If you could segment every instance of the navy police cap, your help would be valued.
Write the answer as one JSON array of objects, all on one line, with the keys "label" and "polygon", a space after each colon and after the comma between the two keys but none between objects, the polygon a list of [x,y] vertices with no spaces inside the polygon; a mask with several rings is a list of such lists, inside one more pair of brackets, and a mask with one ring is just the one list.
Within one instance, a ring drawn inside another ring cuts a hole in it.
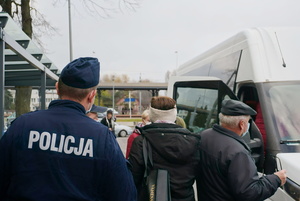
[{"label": "navy police cap", "polygon": [[223,100],[222,103],[221,113],[225,115],[232,116],[249,115],[255,115],[257,114],[256,111],[251,108],[251,107],[240,101],[234,100],[228,99],[230,100]]},{"label": "navy police cap", "polygon": [[90,112],[97,113],[104,113],[107,109],[107,107],[104,107],[93,105],[90,111]]},{"label": "navy police cap", "polygon": [[100,64],[97,58],[87,57],[82,57],[84,58],[79,58],[69,63],[62,71],[60,77],[61,81],[66,85],[71,87],[85,89],[97,86],[99,84],[100,70]]}]

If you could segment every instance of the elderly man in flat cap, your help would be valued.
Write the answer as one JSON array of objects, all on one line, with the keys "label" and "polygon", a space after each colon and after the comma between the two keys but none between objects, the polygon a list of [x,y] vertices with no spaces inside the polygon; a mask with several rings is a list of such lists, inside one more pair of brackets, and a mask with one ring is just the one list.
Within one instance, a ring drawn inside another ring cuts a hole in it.
[{"label": "elderly man in flat cap", "polygon": [[0,200],[33,200],[52,201],[57,200],[70,201],[81,200],[132,201],[136,200],[136,191],[131,174],[128,170],[125,159],[114,137],[108,128],[85,115],[93,106],[100,74],[100,64],[96,58],[79,58],[68,64],[62,71],[56,87],[60,100],[51,101],[48,109],[25,114],[16,119],[0,141]]},{"label": "elderly man in flat cap", "polygon": [[270,175],[259,177],[256,168],[255,163],[251,157],[251,151],[242,138],[249,128],[250,115],[255,115],[256,113],[251,107],[239,101],[231,100],[224,100],[222,103],[221,113],[219,115],[220,125],[215,125],[211,128],[201,133],[201,137],[200,152],[201,162],[199,166],[199,179],[197,180],[198,190],[198,201],[257,201],[264,200],[273,195],[279,187],[286,182],[286,177],[285,170],[280,171]]}]

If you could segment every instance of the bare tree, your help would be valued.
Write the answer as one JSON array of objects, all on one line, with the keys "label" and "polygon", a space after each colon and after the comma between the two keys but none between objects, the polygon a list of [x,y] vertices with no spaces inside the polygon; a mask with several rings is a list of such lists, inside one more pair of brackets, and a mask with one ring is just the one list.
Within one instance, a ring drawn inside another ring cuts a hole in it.
[{"label": "bare tree", "polygon": [[[30,0],[21,0],[21,2],[19,2],[12,0],[1,0],[0,3],[2,7],[2,10],[6,12],[12,16],[12,18],[14,14],[19,14],[19,8],[21,8],[21,14],[22,22],[21,20],[22,29],[31,39],[32,37],[32,20],[30,12]],[[24,86],[16,86],[16,116],[18,116],[22,114],[30,111],[30,102],[32,87]],[[11,6],[14,5],[14,8]]]},{"label": "bare tree", "polygon": [[[89,14],[96,17],[97,16],[101,18],[108,18],[112,17],[112,13],[113,14],[121,12],[123,13],[126,10],[135,11],[139,6],[139,1],[141,0],[109,0],[111,1],[103,0],[80,0],[82,7],[80,7],[80,11],[78,11],[79,14],[83,7],[87,12]],[[60,3],[64,3],[68,0],[53,0],[53,5],[56,6],[60,4]],[[73,8],[77,9],[75,6]],[[71,3],[72,5],[72,0]]]},{"label": "bare tree", "polygon": [[2,8],[3,11],[6,12],[11,16],[12,16],[12,1],[10,0],[0,0],[0,4]]},{"label": "bare tree", "polygon": [[127,74],[117,75],[116,76],[111,74],[109,75],[110,74],[106,74],[102,76],[101,81],[102,82],[108,82],[123,83],[128,83],[130,80],[129,76]]},{"label": "bare tree", "polygon": [[[54,32],[56,32],[56,28],[51,25],[46,19],[38,10],[31,6],[31,0],[0,0],[0,4],[2,8],[2,11],[6,12],[14,19],[21,24],[22,29],[30,38],[34,38],[42,48],[43,44],[41,40],[39,40],[40,36],[46,34],[50,35]],[[28,86],[15,86],[16,90],[16,104],[15,102],[16,109],[16,117],[22,114],[30,111],[30,107],[31,95],[32,87]],[[110,17],[109,13],[116,10],[108,7],[102,6],[101,1],[92,0],[81,0],[83,6],[88,10],[90,14],[95,15],[102,17]],[[138,0],[118,0],[118,6],[120,10],[124,7],[134,10],[138,5]],[[125,76],[120,80],[126,80],[128,83],[129,78]],[[57,0],[53,2],[55,3],[59,2]],[[34,18],[35,19],[31,18],[33,13]],[[109,1],[102,1],[104,3]]]}]

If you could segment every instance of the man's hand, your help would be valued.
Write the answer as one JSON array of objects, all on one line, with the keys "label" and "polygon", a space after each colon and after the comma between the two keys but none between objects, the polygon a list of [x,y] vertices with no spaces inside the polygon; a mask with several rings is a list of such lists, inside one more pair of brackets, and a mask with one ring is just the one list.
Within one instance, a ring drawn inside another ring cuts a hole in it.
[{"label": "man's hand", "polygon": [[286,178],[287,178],[286,174],[286,170],[283,170],[273,173],[278,176],[280,178],[281,182],[281,186],[283,186],[286,182]]}]

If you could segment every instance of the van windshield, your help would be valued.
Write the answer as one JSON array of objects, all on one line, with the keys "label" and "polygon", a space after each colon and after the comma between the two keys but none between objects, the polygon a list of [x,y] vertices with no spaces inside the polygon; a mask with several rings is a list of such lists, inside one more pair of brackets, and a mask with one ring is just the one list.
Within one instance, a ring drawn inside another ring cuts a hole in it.
[{"label": "van windshield", "polygon": [[286,83],[282,84],[276,83],[272,84],[268,91],[269,93],[272,111],[274,114],[274,122],[277,129],[282,140],[291,140],[291,141],[300,139],[300,105],[299,107],[300,99],[300,82],[294,82],[292,83]]}]

